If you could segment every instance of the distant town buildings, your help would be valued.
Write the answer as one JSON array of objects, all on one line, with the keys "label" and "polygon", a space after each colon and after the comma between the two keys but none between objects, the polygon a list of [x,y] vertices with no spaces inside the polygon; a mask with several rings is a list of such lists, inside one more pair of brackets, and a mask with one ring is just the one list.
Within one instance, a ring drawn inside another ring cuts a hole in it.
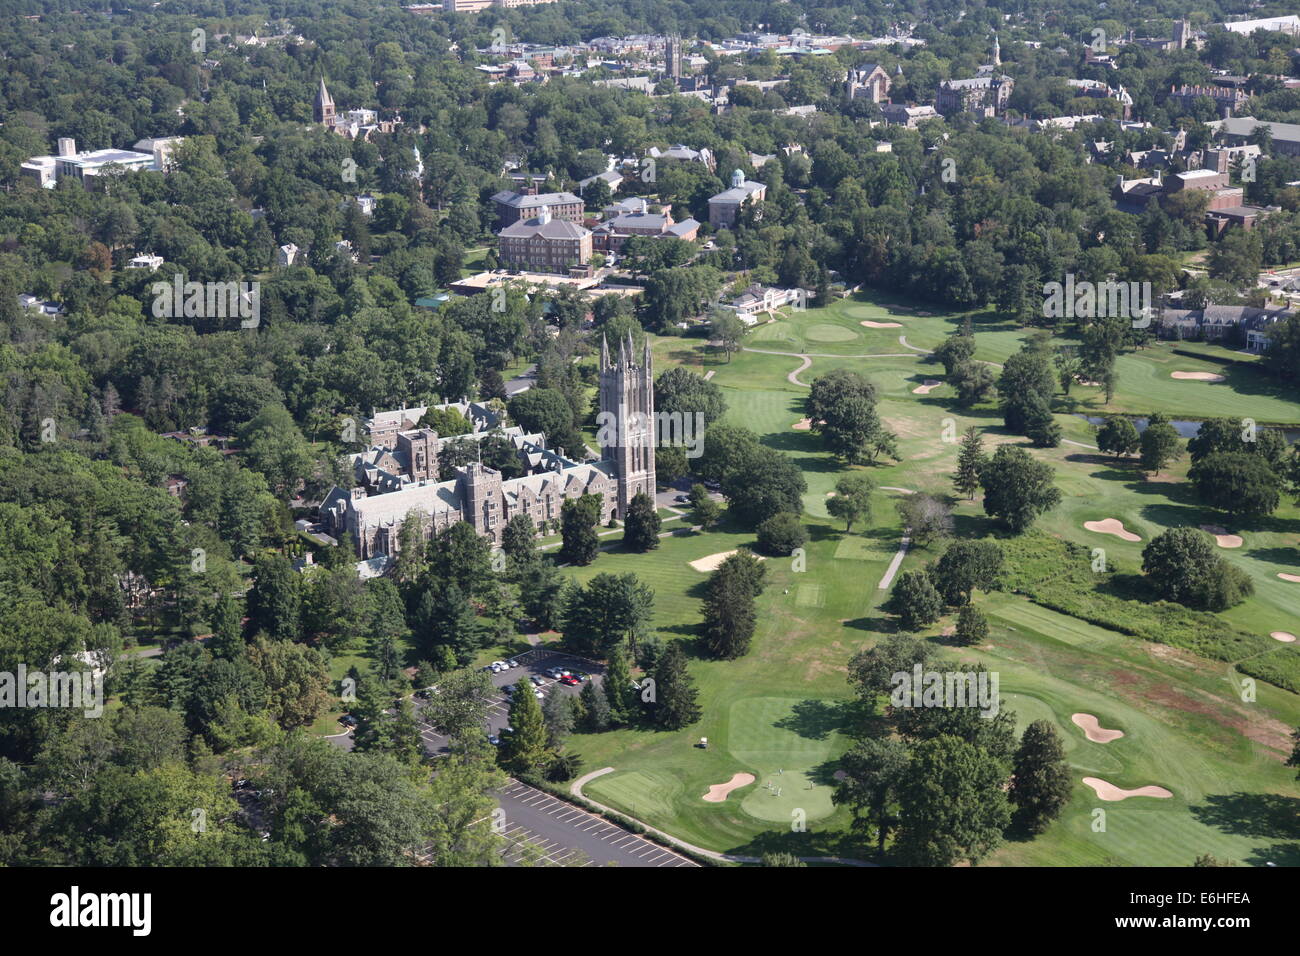
[{"label": "distant town buildings", "polygon": [[988,74],[967,79],[942,81],[938,89],[934,106],[937,112],[945,117],[963,113],[971,113],[981,117],[990,117],[1001,115],[1014,88],[1014,79],[1003,74]]},{"label": "distant town buildings", "polygon": [[71,177],[88,187],[100,176],[116,171],[154,171],[165,172],[171,165],[171,155],[176,145],[183,141],[182,137],[138,141],[134,150],[116,149],[103,149],[79,152],[74,138],[59,138],[57,154],[35,156],[20,164],[20,174],[45,188],[53,188],[61,178]]}]

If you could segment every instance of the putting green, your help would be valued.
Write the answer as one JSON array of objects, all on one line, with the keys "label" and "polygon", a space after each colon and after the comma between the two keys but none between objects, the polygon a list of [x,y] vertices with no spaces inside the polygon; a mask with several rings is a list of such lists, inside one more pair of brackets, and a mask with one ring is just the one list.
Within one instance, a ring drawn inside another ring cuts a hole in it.
[{"label": "putting green", "polygon": [[818,785],[803,771],[782,768],[784,772],[767,774],[751,785],[741,804],[741,809],[751,817],[776,823],[791,824],[797,821],[813,821],[831,815],[834,810],[831,787]]},{"label": "putting green", "polygon": [[795,820],[795,810],[802,811],[802,820],[813,821],[834,813],[828,771],[818,768],[844,749],[845,742],[838,732],[839,714],[833,701],[774,697],[755,697],[734,701],[729,712],[729,748],[734,758],[755,769],[757,779],[741,802],[741,809],[750,816],[764,821],[789,823]]},{"label": "putting green", "polygon": [[808,326],[803,332],[805,339],[812,342],[842,342],[855,340],[859,337],[857,332],[837,325],[820,323]]}]

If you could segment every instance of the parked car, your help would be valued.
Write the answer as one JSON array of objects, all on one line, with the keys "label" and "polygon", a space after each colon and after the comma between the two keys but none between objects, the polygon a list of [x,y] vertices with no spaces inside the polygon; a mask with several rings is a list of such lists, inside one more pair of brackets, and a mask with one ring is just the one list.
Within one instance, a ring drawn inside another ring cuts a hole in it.
[{"label": "parked car", "polygon": [[520,666],[518,661],[514,659],[510,659],[506,663],[509,668],[516,668]]},{"label": "parked car", "polygon": [[489,735],[488,738],[490,744],[495,746],[499,746],[501,742],[499,736],[494,734],[495,735]]},{"label": "parked car", "polygon": [[538,689],[534,691],[535,697],[539,700],[544,699],[544,694],[542,690]]},{"label": "parked car", "polygon": [[580,681],[589,681],[591,678],[589,674],[585,672],[579,671],[572,672],[572,676],[576,677]]},{"label": "parked car", "polygon": [[356,726],[358,722],[356,718],[349,714],[341,717],[339,722],[345,726],[352,728]]},{"label": "parked car", "polygon": [[558,679],[562,673],[558,667],[553,667],[545,670],[546,675],[554,679]]},{"label": "parked car", "polygon": [[545,680],[542,676],[538,675],[534,675],[530,677],[530,681],[537,687],[544,686]]},{"label": "parked car", "polygon": [[570,673],[560,678],[560,682],[570,686],[577,685],[581,683],[580,679]]},{"label": "parked car", "polygon": [[685,494],[678,494],[674,500],[679,503],[689,503],[689,496]]}]

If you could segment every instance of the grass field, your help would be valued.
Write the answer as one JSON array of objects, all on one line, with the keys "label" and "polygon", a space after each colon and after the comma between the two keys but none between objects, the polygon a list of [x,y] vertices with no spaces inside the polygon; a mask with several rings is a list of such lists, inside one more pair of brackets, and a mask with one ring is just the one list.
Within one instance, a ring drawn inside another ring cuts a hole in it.
[{"label": "grass field", "polygon": [[[897,341],[931,349],[962,320],[901,302],[856,300],[782,316],[749,332],[744,351],[728,360],[709,353],[698,338],[657,339],[653,347],[659,369],[679,363],[713,373],[729,404],[728,420],[757,431],[763,442],[793,457],[809,482],[804,504],[811,534],[804,572],[793,571],[791,559],[770,559],[754,644],[748,656],[727,663],[705,659],[696,643],[704,575],[688,567],[691,560],[753,543],[752,535],[732,527],[670,538],[646,556],[613,549],[573,575],[582,581],[599,572],[635,572],[656,591],[654,627],[663,638],[684,641],[705,715],[682,733],[624,730],[572,738],[585,770],[615,768],[586,786],[589,796],[705,848],[739,853],[788,848],[805,855],[864,855],[846,836],[847,812],[828,803],[836,758],[850,745],[846,661],[893,628],[878,606],[888,593],[876,587],[902,535],[891,491],[878,490],[872,521],[848,536],[829,520],[824,499],[844,469],[821,450],[817,436],[792,429],[807,390],[786,379],[808,353],[813,357],[802,383],[838,366],[862,371],[878,388],[881,414],[900,439],[901,462],[864,469],[881,486],[948,492],[957,446],[946,439],[973,424],[983,429],[986,445],[1024,440],[1004,433],[995,408],[958,413],[945,386],[920,396],[911,389],[943,371]],[[1255,864],[1300,864],[1300,788],[1284,761],[1290,730],[1300,724],[1300,697],[1259,681],[1255,700],[1243,701],[1242,676],[1232,662],[1208,660],[1171,646],[1129,637],[1041,607],[1016,594],[997,593],[979,598],[993,625],[989,646],[975,650],[945,646],[942,621],[924,634],[949,658],[979,661],[1000,673],[1003,701],[1023,726],[1033,719],[1049,719],[1065,741],[1076,783],[1068,809],[1044,835],[1004,846],[990,863],[1046,865],[1188,865],[1200,852]],[[1031,452],[1054,466],[1065,500],[1036,527],[1135,568],[1146,540],[1169,526],[1226,522],[1194,501],[1185,482],[1186,459],[1153,481],[1078,444]],[[1094,389],[1077,389],[1058,415],[1066,439],[1095,445],[1093,429],[1073,412],[1164,410],[1174,416],[1242,415],[1263,422],[1300,422],[1300,402],[1277,392],[1249,362],[1231,368],[1225,385],[1173,380],[1172,369],[1224,371],[1215,346],[1186,347],[1202,357],[1178,355],[1163,343],[1121,358],[1119,391],[1106,409]],[[1300,586],[1277,579],[1278,571],[1300,573],[1300,510],[1288,502],[1269,520],[1234,530],[1246,544],[1223,555],[1251,575],[1257,594],[1222,616],[1227,624],[1254,634],[1300,629]],[[980,314],[975,319],[979,359],[999,363],[1018,348],[1023,332]],[[1081,781],[1091,775],[1128,789],[1155,783],[1174,795],[1103,803]],[[994,530],[978,500],[956,506],[958,533],[979,536]],[[1126,736],[1107,744],[1091,743],[1069,717],[1088,712]],[[1144,540],[1133,544],[1083,529],[1084,521],[1116,517]],[[707,789],[741,771],[757,778],[718,804],[701,800]],[[935,559],[938,550],[913,549],[904,569]],[[865,329],[863,320],[901,323],[897,329]],[[798,811],[807,821],[806,833],[791,828]]]}]

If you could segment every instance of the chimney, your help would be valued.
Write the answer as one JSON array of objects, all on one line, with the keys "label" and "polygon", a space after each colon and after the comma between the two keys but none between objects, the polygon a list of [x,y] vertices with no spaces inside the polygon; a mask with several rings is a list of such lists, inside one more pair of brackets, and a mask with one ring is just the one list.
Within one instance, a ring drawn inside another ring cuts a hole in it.
[{"label": "chimney", "polygon": [[77,154],[75,139],[70,137],[64,137],[58,139],[58,157],[71,157]]}]

